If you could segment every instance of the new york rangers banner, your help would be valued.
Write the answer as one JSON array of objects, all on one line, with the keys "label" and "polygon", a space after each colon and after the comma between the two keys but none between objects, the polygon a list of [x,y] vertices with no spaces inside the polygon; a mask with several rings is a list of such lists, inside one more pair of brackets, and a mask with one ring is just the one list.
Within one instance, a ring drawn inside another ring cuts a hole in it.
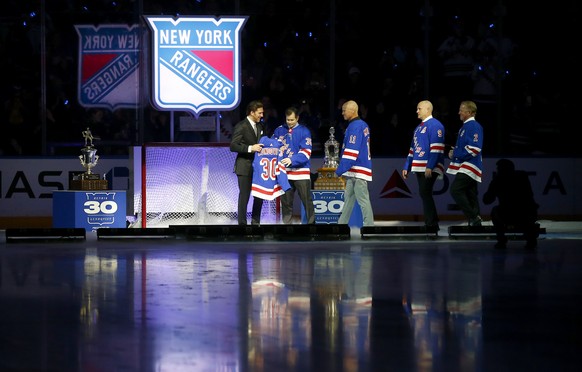
[{"label": "new york rangers banner", "polygon": [[103,107],[113,110],[119,107],[126,107],[131,108],[137,106],[139,94],[139,41],[138,26],[118,25],[113,24],[100,26],[86,25],[75,25],[79,38],[78,99],[81,106],[89,108],[94,107]]},{"label": "new york rangers banner", "polygon": [[197,117],[202,111],[215,110],[227,110],[237,107],[240,102],[240,34],[247,17],[223,17],[218,19],[211,17],[181,17],[176,19],[168,16],[144,16],[152,31],[152,70],[153,104],[159,109],[179,109],[192,111]]}]

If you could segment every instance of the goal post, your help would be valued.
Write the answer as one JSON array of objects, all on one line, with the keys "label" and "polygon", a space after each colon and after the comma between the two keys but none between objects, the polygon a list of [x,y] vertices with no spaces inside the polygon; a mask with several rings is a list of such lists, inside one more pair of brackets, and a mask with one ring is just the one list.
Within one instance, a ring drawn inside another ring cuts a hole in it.
[{"label": "goal post", "polygon": [[[130,186],[133,196],[133,213],[135,220],[131,223],[130,227],[167,227],[171,225],[208,225],[237,224],[238,184],[236,175],[233,171],[236,154],[230,151],[229,144],[221,143],[149,143],[142,146],[133,147],[130,162]],[[280,219],[278,204],[279,199],[271,201],[264,200],[261,223],[277,223]],[[249,219],[253,197],[251,197],[248,205],[247,219]]]}]

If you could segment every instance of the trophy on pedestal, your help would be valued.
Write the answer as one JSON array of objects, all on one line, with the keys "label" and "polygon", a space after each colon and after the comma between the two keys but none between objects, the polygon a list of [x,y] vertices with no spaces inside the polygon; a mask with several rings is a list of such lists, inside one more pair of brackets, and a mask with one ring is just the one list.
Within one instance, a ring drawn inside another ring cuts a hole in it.
[{"label": "trophy on pedestal", "polygon": [[330,190],[345,189],[345,181],[342,177],[338,177],[335,172],[339,164],[339,157],[340,145],[334,137],[335,129],[334,127],[330,127],[329,131],[330,135],[329,139],[324,144],[324,166],[318,169],[318,177],[314,184],[314,190]]},{"label": "trophy on pedestal", "polygon": [[94,137],[88,127],[82,134],[85,140],[85,147],[82,148],[79,157],[81,164],[86,170],[85,172],[74,176],[71,181],[70,188],[72,190],[108,190],[108,184],[107,180],[102,179],[100,175],[92,172],[92,169],[97,165],[99,157],[97,154],[97,150],[93,146],[93,141]]}]

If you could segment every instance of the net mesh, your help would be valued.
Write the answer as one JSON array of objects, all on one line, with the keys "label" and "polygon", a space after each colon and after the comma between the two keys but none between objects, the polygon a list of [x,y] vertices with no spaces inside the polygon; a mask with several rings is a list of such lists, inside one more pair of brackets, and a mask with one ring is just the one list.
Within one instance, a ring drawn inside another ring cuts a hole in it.
[{"label": "net mesh", "polygon": [[[167,227],[171,225],[237,224],[238,181],[233,169],[236,154],[230,151],[228,145],[208,147],[168,144],[145,145],[145,159],[141,159],[142,164],[141,169],[145,171],[145,189],[143,193],[141,182],[134,189],[134,209],[136,213],[136,219],[131,227],[144,227],[143,220],[145,215],[145,227]],[[277,200],[270,201],[264,200],[261,220],[262,224],[277,223]],[[250,213],[253,197],[251,197],[248,206],[247,220],[250,220]],[[145,214],[142,209],[143,201],[142,194],[145,194]]]}]

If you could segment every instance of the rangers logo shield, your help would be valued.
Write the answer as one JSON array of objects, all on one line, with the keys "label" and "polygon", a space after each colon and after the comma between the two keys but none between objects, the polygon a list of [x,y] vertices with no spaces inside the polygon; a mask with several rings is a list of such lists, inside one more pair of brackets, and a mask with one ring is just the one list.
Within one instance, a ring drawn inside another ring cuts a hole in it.
[{"label": "rangers logo shield", "polygon": [[80,106],[87,107],[105,107],[113,110],[119,107],[134,107],[138,104],[139,90],[139,37],[137,25],[130,26],[126,25],[106,25],[96,27],[92,25],[75,25],[79,40],[78,97]]},{"label": "rangers logo shield", "polygon": [[225,17],[216,19],[212,17],[181,17],[176,19],[166,16],[145,16],[152,31],[152,70],[153,104],[159,109],[180,109],[192,111],[197,117],[202,111],[213,110],[225,110],[237,107],[240,102],[240,34],[247,17]]}]

